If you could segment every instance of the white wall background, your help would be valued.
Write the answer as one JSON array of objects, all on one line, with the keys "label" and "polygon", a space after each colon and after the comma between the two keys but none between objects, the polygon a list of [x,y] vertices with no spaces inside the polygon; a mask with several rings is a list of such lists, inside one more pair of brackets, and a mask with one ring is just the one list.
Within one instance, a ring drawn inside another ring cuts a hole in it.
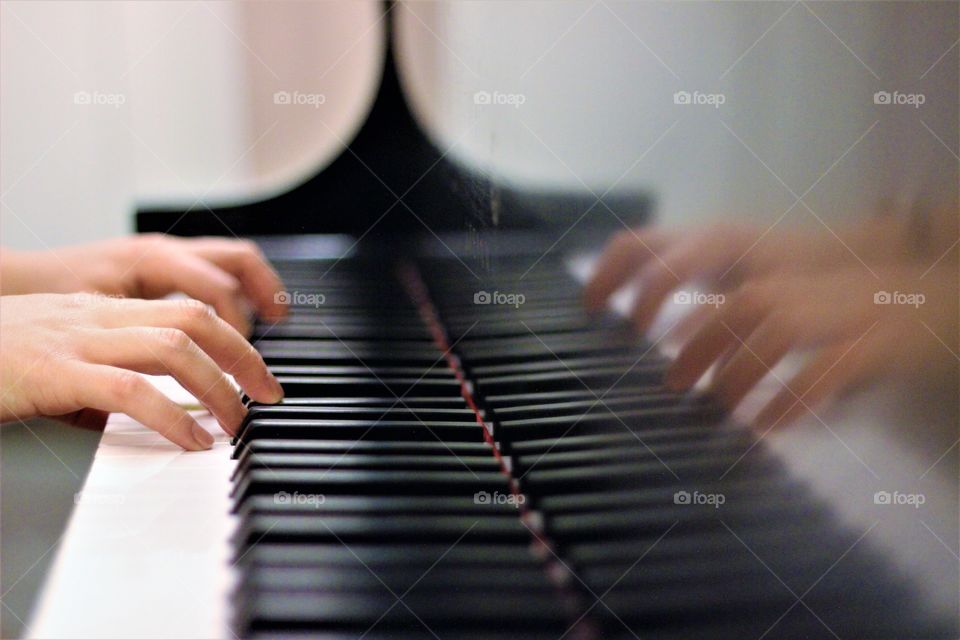
[{"label": "white wall background", "polygon": [[[380,74],[383,35],[380,6],[373,0],[342,0],[319,3],[148,2],[5,2],[0,3],[0,241],[7,246],[41,248],[129,233],[135,201],[170,201],[189,205],[202,196],[209,202],[247,197],[284,188],[314,172],[335,156],[361,123]],[[282,90],[319,94],[327,98],[320,107],[273,104],[273,92]],[[125,102],[120,106],[74,104],[76,91],[121,94]]]},{"label": "white wall background", "polygon": [[[605,2],[408,2],[393,10],[400,25],[402,68],[416,110],[439,145],[458,159],[514,182],[603,190],[614,186],[651,189],[659,197],[661,218],[674,224],[721,215],[743,215],[773,221],[813,184],[803,201],[826,220],[871,213],[882,198],[909,202],[921,190],[957,207],[958,93],[958,6],[955,2],[659,3]],[[337,152],[362,120],[379,73],[382,7],[377,2],[0,2],[0,235],[5,245],[40,247],[126,233],[136,200],[217,201],[282,189],[318,169]],[[872,104],[874,91],[923,92],[927,102],[919,109]],[[727,102],[720,108],[674,105],[674,91],[723,92]],[[278,89],[325,95],[322,108],[278,106],[271,99]],[[478,89],[524,95],[521,108],[477,106],[472,99]],[[79,90],[122,93],[127,101],[120,107],[73,104],[72,95]],[[809,222],[809,212],[798,204],[787,219]]]},{"label": "white wall background", "polygon": [[[403,16],[404,51],[413,62],[405,67],[418,110],[443,148],[459,140],[452,153],[466,162],[483,164],[504,180],[551,186],[586,185],[598,193],[614,185],[652,189],[659,197],[661,218],[669,223],[690,222],[719,215],[737,215],[774,220],[813,185],[803,201],[826,220],[874,213],[880,200],[912,201],[920,190],[956,209],[958,170],[958,5],[954,2],[696,2],[584,2],[467,2],[433,7],[412,3]],[[723,93],[727,102],[719,108],[674,105],[673,94],[679,90]],[[920,109],[873,104],[877,90],[925,93],[926,102]],[[474,105],[473,93],[480,90],[522,94],[526,101],[518,108]],[[786,219],[813,219],[799,204]],[[427,61],[438,54],[443,62],[430,66]]]}]

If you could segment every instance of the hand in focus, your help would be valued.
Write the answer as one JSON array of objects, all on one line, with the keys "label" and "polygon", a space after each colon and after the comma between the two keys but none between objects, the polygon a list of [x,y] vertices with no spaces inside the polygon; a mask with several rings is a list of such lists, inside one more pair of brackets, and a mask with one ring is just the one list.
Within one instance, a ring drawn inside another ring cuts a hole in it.
[{"label": "hand in focus", "polygon": [[131,298],[160,298],[175,291],[214,306],[218,315],[242,334],[249,335],[251,328],[248,318],[248,300],[262,318],[270,322],[284,318],[288,309],[274,297],[282,288],[282,283],[252,242],[218,238],[201,238],[189,239],[153,234],[107,240],[97,243],[33,252],[5,252],[3,294],[96,292]]},{"label": "hand in focus", "polygon": [[[75,421],[83,411],[123,412],[187,450],[208,449],[213,439],[185,410],[158,391],[139,373],[172,376],[210,410],[226,433],[233,434],[246,414],[239,395],[225,374],[232,374],[251,398],[268,404],[281,400],[283,391],[253,347],[232,327],[197,300],[148,301],[84,294],[0,296],[0,420],[38,416],[62,416]],[[263,299],[272,285],[262,272],[252,277],[263,279],[256,288]],[[145,286],[150,293],[162,290],[162,285],[122,281],[127,286]],[[77,272],[107,278],[107,273],[93,268]],[[128,256],[127,247],[116,248],[115,260]],[[98,281],[104,287],[118,286],[118,282]]]}]

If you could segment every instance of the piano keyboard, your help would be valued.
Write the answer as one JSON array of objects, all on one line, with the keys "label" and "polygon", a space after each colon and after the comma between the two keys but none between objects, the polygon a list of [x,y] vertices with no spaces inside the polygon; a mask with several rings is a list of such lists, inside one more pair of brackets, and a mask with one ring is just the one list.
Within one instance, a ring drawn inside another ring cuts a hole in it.
[{"label": "piano keyboard", "polygon": [[398,265],[358,257],[339,261],[280,261],[276,265],[294,301],[288,323],[258,326],[254,341],[287,393],[276,407],[253,404],[236,440],[233,500],[240,521],[234,540],[239,578],[233,598],[233,630],[239,637],[406,638],[821,638],[949,638],[921,609],[868,542],[841,527],[828,510],[752,434],[732,427],[708,400],[670,393],[660,385],[666,360],[616,318],[589,318],[579,305],[579,284],[549,258],[525,274],[533,259],[500,261],[480,282],[454,259],[426,259]]}]

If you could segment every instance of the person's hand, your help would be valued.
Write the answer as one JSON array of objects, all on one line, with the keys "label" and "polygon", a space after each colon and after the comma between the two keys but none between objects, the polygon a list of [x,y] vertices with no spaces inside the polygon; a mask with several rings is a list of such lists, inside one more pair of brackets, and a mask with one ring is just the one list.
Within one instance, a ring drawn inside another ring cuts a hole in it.
[{"label": "person's hand", "polygon": [[211,304],[222,318],[244,335],[249,335],[248,300],[264,320],[277,321],[286,315],[287,307],[277,295],[282,289],[282,283],[254,243],[224,238],[205,238],[187,239],[155,234],[146,234],[69,247],[33,252],[5,252],[3,294],[95,292],[132,298],[159,298],[174,292],[181,292],[192,298]]},{"label": "person's hand", "polygon": [[861,266],[820,273],[794,274],[784,273],[755,278],[725,298],[724,304],[704,318],[692,337],[685,342],[666,377],[667,386],[678,391],[690,389],[712,365],[717,364],[708,393],[730,410],[737,406],[747,393],[788,353],[801,351],[812,355],[792,379],[782,381],[783,387],[755,419],[756,427],[765,429],[789,422],[821,402],[854,387],[893,373],[901,382],[912,383],[923,378],[936,379],[956,368],[955,355],[958,351],[958,275],[955,261],[930,270],[905,264],[877,271],[876,276]]},{"label": "person's hand", "polygon": [[76,416],[85,410],[125,413],[187,450],[209,448],[213,439],[185,410],[158,391],[139,373],[171,375],[209,409],[226,433],[234,434],[246,412],[239,395],[224,373],[231,373],[251,398],[268,404],[280,401],[284,392],[254,348],[205,304],[196,300],[149,301],[84,294],[0,296],[0,420],[38,416]]},{"label": "person's hand", "polygon": [[878,266],[904,258],[903,228],[898,222],[876,220],[871,225],[842,229],[836,234],[825,229],[799,231],[740,224],[722,223],[699,228],[668,230],[657,227],[620,232],[611,239],[601,256],[584,292],[584,302],[588,309],[596,311],[604,307],[611,296],[622,287],[632,284],[639,289],[630,317],[640,332],[645,332],[650,326],[670,292],[683,285],[695,282],[714,291],[730,291],[755,278],[779,272],[796,273],[823,270],[864,263]]}]

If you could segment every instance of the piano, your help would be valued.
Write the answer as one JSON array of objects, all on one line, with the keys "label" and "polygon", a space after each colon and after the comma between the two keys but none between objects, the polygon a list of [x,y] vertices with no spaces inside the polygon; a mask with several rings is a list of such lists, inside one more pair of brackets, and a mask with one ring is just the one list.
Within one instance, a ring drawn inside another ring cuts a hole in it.
[{"label": "piano", "polygon": [[[123,417],[112,418],[30,626],[31,637],[370,638],[638,638],[647,639],[958,638],[956,541],[936,535],[956,517],[955,455],[941,464],[913,457],[873,427],[873,415],[860,413],[840,442],[813,427],[760,438],[699,394],[672,394],[660,384],[670,355],[656,342],[639,338],[616,312],[592,318],[579,305],[584,259],[609,231],[600,225],[558,240],[566,225],[548,226],[543,211],[577,212],[590,204],[575,194],[530,194],[493,186],[478,190],[512,211],[513,227],[491,229],[462,188],[463,170],[441,156],[416,128],[389,54],[381,91],[351,151],[304,185],[266,201],[207,211],[142,210],[138,228],[188,234],[222,233],[221,219],[239,234],[255,236],[283,278],[292,307],[287,323],[257,325],[252,340],[287,392],[280,405],[249,404],[249,412],[236,439],[220,436],[211,451],[184,455]],[[883,502],[902,477],[922,475],[925,509]],[[363,230],[413,183],[410,205],[432,232],[426,233],[401,206],[391,209],[379,234]],[[641,222],[649,212],[647,194],[626,194],[617,206]],[[416,174],[433,163],[439,169],[420,183]],[[469,232],[458,231],[454,219],[468,219]],[[384,182],[375,186],[364,157]]]}]

